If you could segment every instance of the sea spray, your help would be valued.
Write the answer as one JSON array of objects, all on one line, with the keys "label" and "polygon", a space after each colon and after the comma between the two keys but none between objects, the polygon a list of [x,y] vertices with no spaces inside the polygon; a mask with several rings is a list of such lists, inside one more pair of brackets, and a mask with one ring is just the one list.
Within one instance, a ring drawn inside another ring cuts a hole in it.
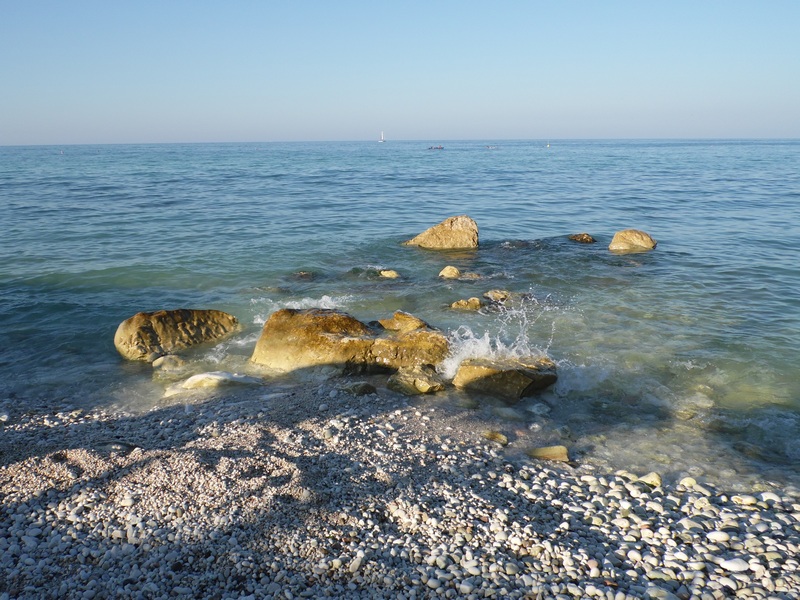
[{"label": "sea spray", "polygon": [[487,330],[477,334],[470,326],[462,325],[449,333],[451,352],[445,361],[438,367],[443,376],[450,379],[454,377],[461,362],[473,358],[488,358],[497,359],[539,357],[547,355],[555,333],[555,322],[551,322],[551,334],[543,346],[531,342],[531,330],[548,308],[531,296],[527,296],[509,306],[500,305],[491,310],[498,316],[490,323],[495,327],[491,332]]},{"label": "sea spray", "polygon": [[311,297],[307,297],[297,300],[285,300],[281,301],[266,297],[256,298],[251,300],[251,306],[259,307],[253,317],[253,323],[257,325],[264,325],[269,317],[272,313],[283,308],[298,309],[318,308],[327,309],[343,309],[356,300],[354,295],[331,296],[326,294],[318,298]]}]

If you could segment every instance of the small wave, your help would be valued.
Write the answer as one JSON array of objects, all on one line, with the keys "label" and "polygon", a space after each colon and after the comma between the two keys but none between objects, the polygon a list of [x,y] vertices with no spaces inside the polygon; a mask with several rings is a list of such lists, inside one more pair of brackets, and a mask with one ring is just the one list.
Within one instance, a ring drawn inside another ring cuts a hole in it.
[{"label": "small wave", "polygon": [[265,311],[256,313],[253,319],[253,323],[257,325],[263,325],[272,313],[283,308],[300,309],[316,308],[331,309],[345,308],[355,300],[355,296],[351,295],[336,296],[324,295],[319,298],[308,297],[297,300],[276,301],[269,298],[262,298],[250,300],[252,305],[260,306],[264,305]]},{"label": "small wave", "polygon": [[439,367],[441,374],[447,378],[453,378],[461,362],[467,359],[476,358],[491,358],[496,359],[519,358],[546,355],[546,351],[531,345],[526,335],[522,333],[510,342],[505,342],[501,336],[492,335],[488,332],[478,335],[466,326],[462,326],[450,333],[451,352]]}]

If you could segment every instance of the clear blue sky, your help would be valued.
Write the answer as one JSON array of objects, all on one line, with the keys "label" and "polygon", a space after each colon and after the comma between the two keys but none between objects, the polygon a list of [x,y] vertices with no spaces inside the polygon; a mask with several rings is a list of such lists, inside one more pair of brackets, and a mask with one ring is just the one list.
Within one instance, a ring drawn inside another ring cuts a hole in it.
[{"label": "clear blue sky", "polygon": [[373,140],[384,130],[389,140],[616,138],[800,138],[800,0],[542,1],[494,2],[450,1],[356,2],[346,1],[165,1],[0,0],[0,145],[91,143],[315,140]]}]

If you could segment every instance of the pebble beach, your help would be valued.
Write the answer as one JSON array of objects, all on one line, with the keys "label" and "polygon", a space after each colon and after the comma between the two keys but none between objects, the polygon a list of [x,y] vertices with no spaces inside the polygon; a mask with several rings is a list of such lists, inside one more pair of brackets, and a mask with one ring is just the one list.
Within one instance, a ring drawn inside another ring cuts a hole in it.
[{"label": "pebble beach", "polygon": [[[480,411],[408,399],[383,388],[362,396],[345,391],[347,381],[334,379],[321,383],[273,383],[254,389],[210,392],[140,414],[123,414],[107,409],[41,412],[4,409],[0,426],[0,600],[46,598],[507,598],[699,599],[800,597],[800,497],[795,489],[729,493],[701,480],[662,481],[657,473],[603,472],[589,464],[536,461],[519,450],[536,432],[521,431]],[[486,438],[493,427],[507,434],[507,446]]]}]

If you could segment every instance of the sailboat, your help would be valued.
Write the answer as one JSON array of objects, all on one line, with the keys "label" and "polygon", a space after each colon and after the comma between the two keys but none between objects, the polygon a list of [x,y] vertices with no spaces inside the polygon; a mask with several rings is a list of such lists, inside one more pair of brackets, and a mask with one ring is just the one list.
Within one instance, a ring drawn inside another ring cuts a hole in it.
[{"label": "sailboat", "polygon": [[384,132],[382,130],[380,136],[380,137],[378,141],[380,143],[382,143],[386,141],[384,136]]}]

